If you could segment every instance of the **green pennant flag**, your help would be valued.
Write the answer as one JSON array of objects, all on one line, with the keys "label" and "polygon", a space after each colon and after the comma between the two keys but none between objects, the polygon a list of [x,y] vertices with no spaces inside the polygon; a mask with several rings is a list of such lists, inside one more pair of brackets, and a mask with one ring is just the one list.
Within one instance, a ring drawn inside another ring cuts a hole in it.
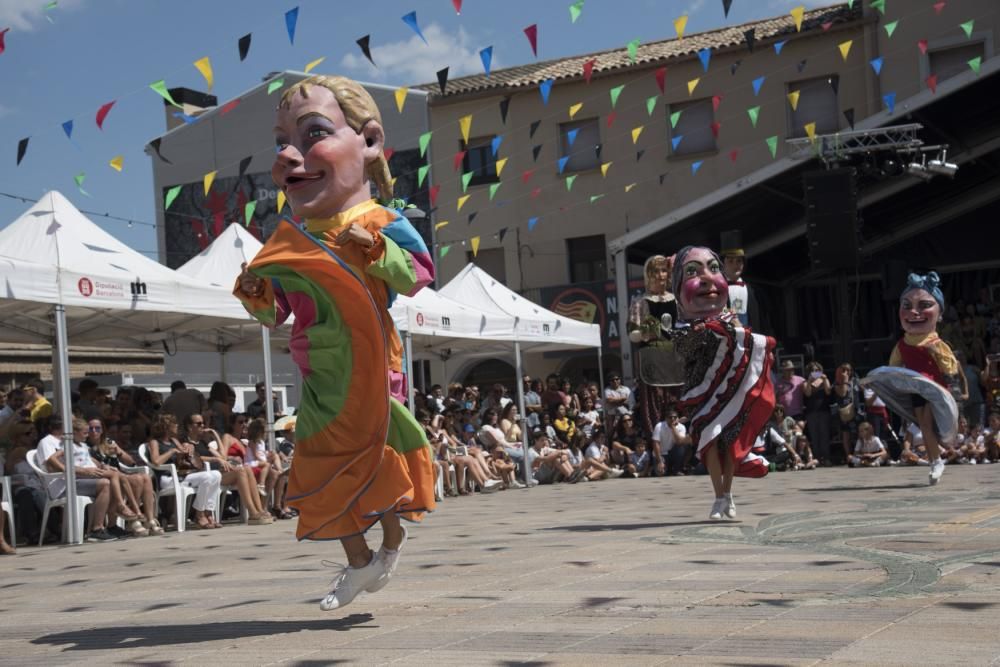
[{"label": "green pennant flag", "polygon": [[424,181],[429,170],[429,165],[423,165],[418,168],[418,188],[422,187]]},{"label": "green pennant flag", "polygon": [[574,182],[578,175],[574,174],[575,175],[567,176],[565,180],[567,191],[571,191]]},{"label": "green pennant flag", "polygon": [[671,128],[675,128],[682,114],[682,110],[674,112],[670,114],[670,118]]},{"label": "green pennant flag", "polygon": [[885,0],[872,0],[871,4],[871,8],[876,9],[884,16],[885,12]]},{"label": "green pennant flag", "polygon": [[[85,172],[81,172],[74,176],[74,180],[80,193],[85,196],[89,197],[91,196],[83,187],[83,183],[86,177]],[[180,189],[180,186],[177,186],[178,190]]]},{"label": "green pennant flag", "polygon": [[429,131],[422,134],[419,138],[419,143],[420,155],[422,158],[425,154],[431,138],[433,132]]},{"label": "green pennant flag", "polygon": [[776,135],[769,137],[765,140],[768,146],[772,156],[772,158],[776,158],[776,153],[778,137]]},{"label": "green pennant flag", "polygon": [[164,210],[168,209],[177,197],[179,194],[183,186],[182,185],[178,185],[173,187],[168,190],[165,196],[164,206]]},{"label": "green pennant flag", "polygon": [[597,195],[592,195],[590,198],[590,203],[592,204],[605,196],[604,194],[599,194]]},{"label": "green pennant flag", "polygon": [[966,62],[970,68],[979,76],[981,65],[981,56],[978,56]]},{"label": "green pennant flag", "polygon": [[284,77],[272,81],[268,84],[267,93],[269,95],[278,90],[284,85]]},{"label": "green pennant flag", "polygon": [[613,110],[615,108],[619,97],[622,91],[626,84],[623,84],[613,88],[609,91]]},{"label": "green pennant flag", "polygon": [[497,182],[490,185],[489,190],[489,199],[491,202],[494,198],[496,193],[501,185],[501,182]]},{"label": "green pennant flag", "polygon": [[636,38],[627,43],[627,48],[629,60],[634,64],[637,58],[637,50],[640,43],[640,39]]},{"label": "green pennant flag", "polygon": [[581,14],[584,3],[584,0],[578,0],[569,6],[569,10],[571,18],[571,22],[574,23],[577,21]]},{"label": "green pennant flag", "polygon": [[847,0],[848,7],[849,9],[853,9],[853,5],[855,1],[856,0]]},{"label": "green pennant flag", "polygon": [[149,87],[156,92],[168,102],[175,107],[182,108],[172,97],[166,87],[165,80],[160,80],[150,84]]},{"label": "green pennant flag", "polygon": [[651,116],[656,106],[659,95],[655,95],[647,99],[646,107],[647,105],[647,114]]},{"label": "green pennant flag", "polygon": [[753,127],[756,127],[759,115],[760,106],[754,106],[756,107],[748,108],[747,112],[752,122]]},{"label": "green pennant flag", "polygon": [[471,172],[466,172],[462,174],[461,180],[463,188],[463,193],[465,193],[472,178],[475,172]]},{"label": "green pennant flag", "polygon": [[973,31],[975,22],[974,19],[963,23],[959,25],[965,33],[967,38],[971,38],[971,35]]},{"label": "green pennant flag", "polygon": [[248,227],[253,217],[257,203],[256,200],[248,202],[245,206],[244,213],[245,219],[244,224]]},{"label": "green pennant flag", "polygon": [[450,250],[451,245],[442,245],[441,247],[440,245],[439,257],[442,258],[446,256]]},{"label": "green pennant flag", "polygon": [[883,26],[886,32],[888,37],[891,38],[899,22],[898,19],[891,22],[887,23]]}]

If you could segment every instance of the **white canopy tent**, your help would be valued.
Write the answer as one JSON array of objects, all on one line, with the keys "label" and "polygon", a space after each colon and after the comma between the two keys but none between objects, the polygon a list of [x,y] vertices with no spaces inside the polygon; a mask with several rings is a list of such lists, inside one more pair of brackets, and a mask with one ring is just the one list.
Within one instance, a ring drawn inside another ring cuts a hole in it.
[{"label": "white canopy tent", "polygon": [[[600,387],[604,385],[603,378],[602,345],[599,326],[582,322],[556,314],[514,292],[470,262],[449,282],[439,290],[442,295],[464,304],[474,304],[487,313],[511,317],[514,321],[512,339],[514,344],[515,370],[520,414],[525,414],[522,375],[522,350],[549,351],[593,347],[597,349]],[[528,448],[526,428],[522,433],[524,448]],[[525,465],[525,478],[529,480],[530,472]]]},{"label": "white canopy tent", "polygon": [[[4,288],[0,298],[0,340],[7,343],[53,341],[55,384],[65,430],[62,443],[68,452],[72,446],[68,349],[68,341],[112,343],[122,347],[142,347],[172,341],[203,348],[214,345],[195,335],[224,327],[249,318],[227,291],[210,287],[178,274],[133,250],[90,221],[61,194],[53,191],[44,195],[32,208],[0,231],[0,272]],[[73,457],[65,457],[70,534],[71,542],[83,541],[77,530]]]}]

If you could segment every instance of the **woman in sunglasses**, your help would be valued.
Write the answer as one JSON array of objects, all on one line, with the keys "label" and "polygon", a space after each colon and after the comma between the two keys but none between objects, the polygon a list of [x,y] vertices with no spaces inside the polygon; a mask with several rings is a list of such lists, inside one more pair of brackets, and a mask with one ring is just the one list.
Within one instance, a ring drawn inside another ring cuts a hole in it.
[{"label": "woman in sunglasses", "polygon": [[[127,499],[127,505],[136,511],[139,517],[128,522],[128,531],[135,536],[160,535],[164,532],[156,518],[156,508],[155,497],[151,478],[145,474],[129,474],[121,473],[118,477],[118,495],[124,495]],[[99,463],[120,472],[120,464],[131,466],[136,465],[135,459],[115,442],[107,437],[107,432],[101,419],[91,419],[88,423],[87,443],[91,450],[91,457]]]},{"label": "woman in sunglasses", "polygon": [[[207,529],[222,527],[214,519],[214,513],[219,496],[222,474],[216,470],[205,470],[204,463],[190,440],[181,441],[178,437],[178,425],[175,417],[168,413],[161,413],[151,427],[150,441],[147,443],[150,461],[155,465],[164,465],[171,463],[175,465],[182,484],[196,490],[193,506],[196,528]],[[200,432],[204,425],[203,417],[197,413],[185,418],[185,425],[189,431],[195,430]],[[183,516],[179,516],[175,519],[180,527],[187,518]],[[171,484],[170,477],[161,477],[161,484]]]}]

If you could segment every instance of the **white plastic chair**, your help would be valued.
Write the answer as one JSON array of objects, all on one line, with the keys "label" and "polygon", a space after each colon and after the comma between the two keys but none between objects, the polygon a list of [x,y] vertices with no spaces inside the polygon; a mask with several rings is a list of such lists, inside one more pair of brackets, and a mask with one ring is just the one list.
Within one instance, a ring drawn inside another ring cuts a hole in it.
[{"label": "white plastic chair", "polygon": [[[26,460],[39,478],[46,490],[46,503],[43,511],[41,535],[39,541],[39,546],[42,546],[50,510],[54,507],[66,508],[67,500],[65,493],[57,498],[53,499],[50,484],[53,480],[62,478],[64,473],[47,472],[37,460],[37,450],[33,449],[27,453]],[[79,535],[85,535],[85,515],[86,507],[92,503],[92,498],[78,494],[76,497],[78,524]],[[68,511],[64,511],[62,525],[62,542],[68,542]]]},{"label": "white plastic chair", "polygon": [[162,474],[158,490],[156,494],[157,501],[162,497],[173,496],[175,500],[175,520],[178,532],[184,532],[186,528],[186,518],[197,491],[193,488],[182,484],[177,472],[176,466],[172,463],[160,465],[154,465],[150,460],[147,454],[147,444],[141,444],[138,451],[140,459],[151,469]]},{"label": "white plastic chair", "polygon": [[3,476],[0,480],[0,485],[2,485],[2,494],[0,502],[0,509],[6,514],[7,518],[6,522],[9,528],[10,540],[9,544],[16,547],[16,542],[15,519],[13,509],[13,499],[11,489],[11,478],[8,476]]}]

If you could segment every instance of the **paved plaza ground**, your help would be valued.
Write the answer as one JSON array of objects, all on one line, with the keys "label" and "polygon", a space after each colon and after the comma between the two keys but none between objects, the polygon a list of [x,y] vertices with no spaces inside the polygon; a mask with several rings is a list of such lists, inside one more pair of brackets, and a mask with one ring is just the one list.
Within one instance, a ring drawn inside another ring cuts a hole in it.
[{"label": "paved plaza ground", "polygon": [[814,665],[1000,665],[1000,465],[949,467],[939,487],[926,486],[927,469],[833,469],[773,474],[762,480],[737,480],[738,523],[708,523],[711,500],[707,477],[612,481],[548,487],[448,500],[424,524],[413,529],[396,578],[380,593],[360,598],[343,611],[322,613],[317,605],[331,576],[321,559],[341,560],[337,544],[294,542],[292,521],[257,527],[233,525],[220,530],[70,547],[20,548],[18,556],[0,558],[0,664],[213,664],[620,665]]}]

